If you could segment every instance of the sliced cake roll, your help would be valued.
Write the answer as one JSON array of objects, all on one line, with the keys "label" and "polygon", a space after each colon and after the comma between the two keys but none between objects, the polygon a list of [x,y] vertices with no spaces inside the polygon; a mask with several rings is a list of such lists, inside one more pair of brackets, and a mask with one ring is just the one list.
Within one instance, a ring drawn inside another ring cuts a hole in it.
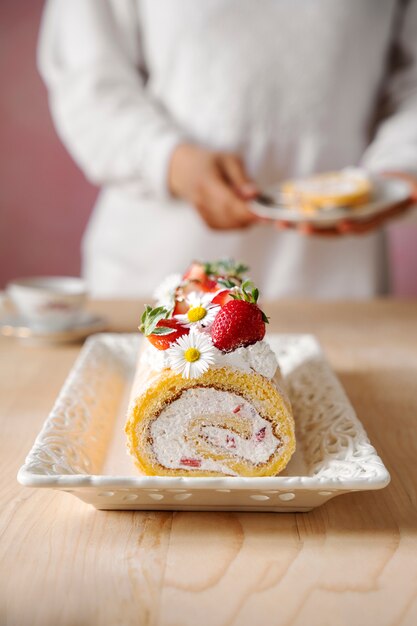
[{"label": "sliced cake roll", "polygon": [[[126,426],[129,450],[139,470],[149,475],[236,476],[271,476],[283,471],[295,449],[294,423],[289,402],[274,353],[264,339],[266,318],[257,305],[258,292],[249,281],[242,282],[239,275],[223,276],[210,272],[202,265],[194,264],[191,282],[183,278],[175,290],[171,307],[161,305],[155,309],[147,308],[143,316],[141,329],[148,340],[141,351],[133,385]],[[175,314],[176,307],[185,312]],[[195,266],[202,268],[200,276]],[[212,291],[203,290],[209,284]],[[183,300],[176,301],[179,292]]]}]

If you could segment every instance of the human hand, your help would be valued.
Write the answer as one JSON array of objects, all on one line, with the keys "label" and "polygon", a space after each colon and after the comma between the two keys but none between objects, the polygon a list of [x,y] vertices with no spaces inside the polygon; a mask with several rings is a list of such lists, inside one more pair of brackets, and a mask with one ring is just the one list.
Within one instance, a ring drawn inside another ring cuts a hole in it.
[{"label": "human hand", "polygon": [[417,201],[417,178],[409,174],[401,172],[384,172],[383,175],[389,177],[402,179],[409,183],[411,190],[411,195],[407,200],[397,203],[385,211],[373,217],[359,221],[351,220],[342,220],[333,227],[327,228],[319,228],[308,222],[302,222],[295,224],[283,221],[278,221],[274,223],[279,230],[286,230],[295,229],[302,234],[307,235],[316,235],[324,237],[331,237],[347,235],[356,235],[367,234],[383,226],[386,222],[403,214]]},{"label": "human hand", "polygon": [[239,157],[233,153],[215,152],[190,144],[181,144],[175,150],[172,156],[169,169],[168,180],[169,189],[174,196],[186,200],[192,204],[209,227],[216,230],[225,230],[245,228],[260,220],[250,212],[247,201],[255,197],[258,193],[257,187],[249,178]]}]

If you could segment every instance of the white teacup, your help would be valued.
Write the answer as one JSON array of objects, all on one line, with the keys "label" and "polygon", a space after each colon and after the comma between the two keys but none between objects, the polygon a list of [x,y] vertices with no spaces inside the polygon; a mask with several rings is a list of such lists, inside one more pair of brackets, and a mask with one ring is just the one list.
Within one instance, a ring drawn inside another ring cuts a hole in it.
[{"label": "white teacup", "polygon": [[17,311],[28,325],[45,330],[63,330],[74,326],[80,319],[87,295],[86,283],[81,279],[74,277],[35,277],[11,281],[7,286],[7,292]]}]

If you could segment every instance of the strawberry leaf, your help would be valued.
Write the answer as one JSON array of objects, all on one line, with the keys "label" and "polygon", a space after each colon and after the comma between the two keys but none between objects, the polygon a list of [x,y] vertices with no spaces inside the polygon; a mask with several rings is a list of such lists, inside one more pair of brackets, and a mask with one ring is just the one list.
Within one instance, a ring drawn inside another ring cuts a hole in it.
[{"label": "strawberry leaf", "polygon": [[236,282],[228,278],[219,278],[218,280],[217,278],[217,283],[228,289],[232,289],[236,287]]},{"label": "strawberry leaf", "polygon": [[261,310],[262,316],[262,321],[263,319],[264,323],[267,323],[268,325],[269,321],[269,317],[267,317],[265,313]]},{"label": "strawberry leaf", "polygon": [[[238,300],[242,300],[251,304],[258,306],[257,302],[259,298],[259,291],[252,281],[246,279],[243,283],[240,289],[235,289],[235,291],[230,293],[230,296],[234,299]],[[262,317],[264,323],[269,323],[269,319],[261,309]]]},{"label": "strawberry leaf", "polygon": [[237,262],[232,259],[222,259],[215,262],[207,262],[203,264],[204,270],[207,275],[216,277],[220,276],[226,279],[229,278],[235,278],[241,283],[242,275],[249,270],[248,266],[241,263]]},{"label": "strawberry leaf", "polygon": [[240,294],[240,299],[255,304],[257,303],[259,296],[259,290],[255,286],[253,282],[249,280],[243,282],[241,287],[241,291],[236,293]]}]

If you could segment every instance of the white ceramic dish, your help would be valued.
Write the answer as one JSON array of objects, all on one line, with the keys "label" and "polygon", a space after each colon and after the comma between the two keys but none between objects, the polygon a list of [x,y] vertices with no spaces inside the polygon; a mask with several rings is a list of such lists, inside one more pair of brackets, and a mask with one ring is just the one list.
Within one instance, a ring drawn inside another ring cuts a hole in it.
[{"label": "white ceramic dish", "polygon": [[68,329],[77,323],[87,297],[87,289],[85,281],[77,277],[67,277],[32,277],[11,281],[7,286],[6,290],[15,307],[25,324],[40,330],[51,331],[58,331]]},{"label": "white ceramic dish", "polygon": [[73,326],[60,330],[35,327],[28,325],[25,319],[18,315],[6,315],[0,319],[0,334],[7,337],[13,337],[26,343],[41,344],[68,343],[82,340],[92,334],[105,330],[107,323],[106,318],[86,312],[81,312]]},{"label": "white ceramic dish", "polygon": [[312,214],[304,213],[295,207],[289,208],[280,203],[280,185],[272,186],[264,190],[265,202],[255,201],[251,203],[251,211],[260,217],[274,220],[281,220],[293,223],[306,222],[323,228],[334,226],[338,222],[345,219],[356,221],[366,220],[379,214],[398,204],[407,201],[411,196],[411,189],[409,184],[403,180],[373,175],[372,179],[374,187],[372,201],[354,209],[344,208],[334,208]]},{"label": "white ceramic dish", "polygon": [[138,475],[125,449],[125,436],[123,430],[127,402],[140,339],[134,335],[100,334],[90,338],[86,343],[59,396],[53,409],[18,475],[20,484],[32,487],[48,487],[67,491],[99,509],[176,510],[230,510],[283,512],[308,511],[335,496],[349,492],[384,488],[390,480],[389,474],[371,444],[344,391],[324,357],[316,340],[311,335],[270,335],[269,340],[276,353],[288,385],[297,425],[297,450],[284,473],[276,477],[254,478],[236,478],[150,477]]}]

